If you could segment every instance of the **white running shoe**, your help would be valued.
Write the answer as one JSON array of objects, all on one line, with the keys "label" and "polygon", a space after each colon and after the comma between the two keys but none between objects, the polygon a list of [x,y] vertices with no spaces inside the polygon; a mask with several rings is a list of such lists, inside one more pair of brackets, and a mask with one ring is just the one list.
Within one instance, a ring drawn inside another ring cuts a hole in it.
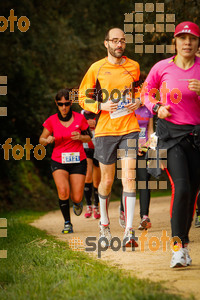
[{"label": "white running shoe", "polygon": [[125,231],[125,233],[123,239],[123,247],[138,247],[138,243],[136,241],[135,233],[133,229],[131,228],[127,228]]},{"label": "white running shoe", "polygon": [[[101,243],[104,248],[107,244],[108,248],[110,245],[110,241],[111,243],[112,238],[110,230],[110,225],[108,224],[107,226],[103,225],[102,226],[100,222],[99,226],[100,228],[99,240],[100,239],[102,238],[102,242]],[[107,240],[107,241],[105,240],[106,238]]]},{"label": "white running shoe", "polygon": [[184,249],[185,248],[180,248],[180,250],[176,251],[172,250],[172,257],[170,265],[171,268],[185,267],[187,266],[186,257],[186,253]]},{"label": "white running shoe", "polygon": [[190,266],[192,264],[192,260],[189,254],[189,252],[188,247],[184,247],[186,248],[183,248],[186,256],[186,260],[187,266]]}]

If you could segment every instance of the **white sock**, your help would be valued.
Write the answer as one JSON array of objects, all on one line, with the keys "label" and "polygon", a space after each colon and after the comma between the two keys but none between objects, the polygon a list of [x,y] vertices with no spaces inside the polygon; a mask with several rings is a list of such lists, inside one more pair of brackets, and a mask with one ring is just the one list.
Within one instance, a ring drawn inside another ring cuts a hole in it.
[{"label": "white sock", "polygon": [[133,221],[134,213],[136,198],[136,193],[123,192],[123,196],[124,210],[126,222],[126,229],[128,228],[132,228],[133,224],[132,226]]},{"label": "white sock", "polygon": [[110,194],[106,196],[101,196],[103,195],[97,194],[99,195],[100,211],[101,219],[100,223],[105,226],[109,224],[108,209],[110,197]]}]

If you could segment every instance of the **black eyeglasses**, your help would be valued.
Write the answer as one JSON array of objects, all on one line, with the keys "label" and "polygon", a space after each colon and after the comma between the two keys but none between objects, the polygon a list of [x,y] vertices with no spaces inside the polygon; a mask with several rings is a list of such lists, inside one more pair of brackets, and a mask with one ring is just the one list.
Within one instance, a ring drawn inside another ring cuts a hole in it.
[{"label": "black eyeglasses", "polygon": [[65,104],[66,107],[71,105],[71,101],[67,102],[63,102],[65,103],[57,102],[58,107],[59,106],[64,106]]},{"label": "black eyeglasses", "polygon": [[121,44],[125,44],[126,42],[124,38],[121,39],[115,38],[111,39],[107,39],[107,41],[111,41],[112,43],[117,45],[120,41]]}]

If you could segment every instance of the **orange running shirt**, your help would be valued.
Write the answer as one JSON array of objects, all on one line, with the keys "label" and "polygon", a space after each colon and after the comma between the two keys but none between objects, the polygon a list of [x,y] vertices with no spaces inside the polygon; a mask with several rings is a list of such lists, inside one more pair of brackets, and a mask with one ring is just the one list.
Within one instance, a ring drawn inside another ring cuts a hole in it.
[{"label": "orange running shirt", "polygon": [[[125,62],[120,65],[116,65],[109,62],[107,58],[102,59],[92,64],[82,80],[79,90],[79,103],[82,108],[86,110],[91,111],[99,115],[97,119],[97,124],[95,130],[95,137],[102,136],[116,136],[128,134],[132,132],[140,131],[139,125],[134,112],[129,111],[123,107],[123,99],[126,104],[126,97],[123,97],[123,93],[131,88],[132,83],[139,80],[140,72],[139,64],[123,55]],[[110,99],[111,92],[115,89],[117,89],[117,93],[113,94],[114,99],[120,97],[120,100],[118,104],[119,108],[116,112],[112,114],[106,111],[100,111],[98,107],[99,102],[105,101],[105,96]],[[140,97],[139,92],[135,97]]]}]

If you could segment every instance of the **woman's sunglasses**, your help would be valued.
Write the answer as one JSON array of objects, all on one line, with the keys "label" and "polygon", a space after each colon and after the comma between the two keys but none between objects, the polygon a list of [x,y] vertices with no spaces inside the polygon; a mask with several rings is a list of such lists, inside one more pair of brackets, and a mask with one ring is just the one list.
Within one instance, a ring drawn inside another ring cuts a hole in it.
[{"label": "woman's sunglasses", "polygon": [[58,107],[59,106],[64,106],[65,104],[66,107],[71,105],[71,101],[67,102],[63,102],[65,103],[57,102]]}]

